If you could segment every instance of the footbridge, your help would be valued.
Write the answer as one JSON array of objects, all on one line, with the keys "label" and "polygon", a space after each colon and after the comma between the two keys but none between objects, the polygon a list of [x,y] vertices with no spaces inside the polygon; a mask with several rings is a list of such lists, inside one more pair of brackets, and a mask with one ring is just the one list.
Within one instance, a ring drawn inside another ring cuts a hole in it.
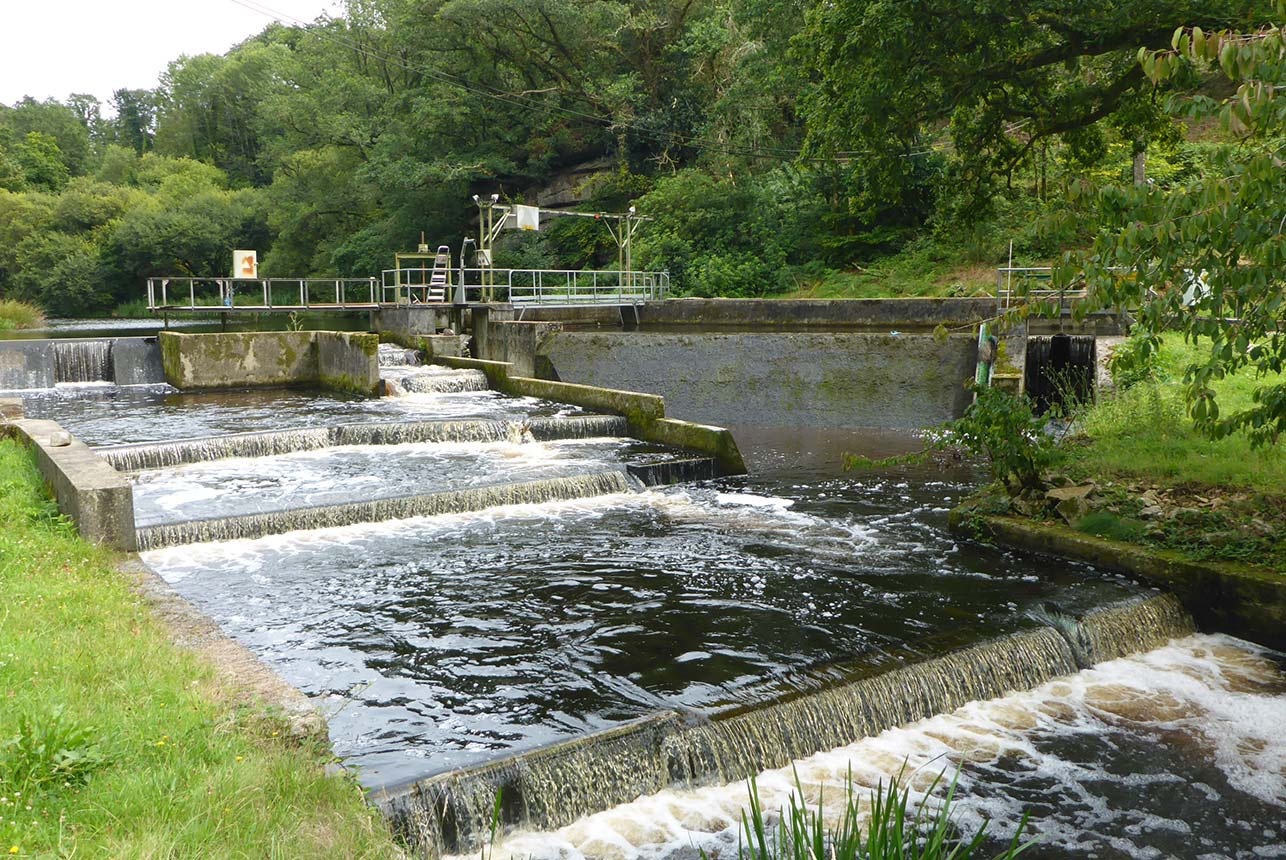
[{"label": "footbridge", "polygon": [[155,277],[147,280],[147,305],[150,312],[286,313],[309,311],[358,311],[417,305],[443,305],[508,304],[520,310],[527,307],[633,306],[666,298],[670,288],[669,272],[484,268],[468,269],[401,268],[383,271],[381,278],[223,278]]}]

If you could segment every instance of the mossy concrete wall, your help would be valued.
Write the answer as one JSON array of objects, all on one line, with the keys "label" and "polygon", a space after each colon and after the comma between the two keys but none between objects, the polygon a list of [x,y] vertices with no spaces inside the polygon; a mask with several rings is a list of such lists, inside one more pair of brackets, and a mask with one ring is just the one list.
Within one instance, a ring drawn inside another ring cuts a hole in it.
[{"label": "mossy concrete wall", "polygon": [[1175,594],[1203,629],[1224,632],[1280,650],[1286,650],[1286,576],[1231,563],[1190,561],[1175,553],[1084,534],[1063,525],[1004,516],[978,516],[961,507],[950,515],[951,528],[962,535],[982,534],[1004,544],[1087,562],[1131,575]]},{"label": "mossy concrete wall", "polygon": [[718,425],[902,428],[921,428],[960,416],[971,400],[964,384],[973,378],[977,349],[974,335],[955,335],[942,341],[930,335],[857,332],[550,332],[541,341],[535,362],[548,361],[549,375],[604,387],[662,394],[671,412]]},{"label": "mossy concrete wall", "polygon": [[378,335],[336,332],[251,332],[192,334],[161,332],[159,338],[166,381],[182,390],[315,385],[364,394],[373,393],[378,383]]},{"label": "mossy concrete wall", "polygon": [[39,470],[52,491],[61,512],[72,520],[83,537],[92,542],[125,551],[135,550],[136,540],[132,487],[128,479],[87,446],[70,435],[57,422],[32,419],[16,419],[5,425],[5,430],[23,442],[32,450]]},{"label": "mossy concrete wall", "polygon": [[379,383],[378,350],[379,338],[376,334],[341,332],[316,332],[316,340],[319,384],[325,389],[343,391],[366,395],[374,393]]}]

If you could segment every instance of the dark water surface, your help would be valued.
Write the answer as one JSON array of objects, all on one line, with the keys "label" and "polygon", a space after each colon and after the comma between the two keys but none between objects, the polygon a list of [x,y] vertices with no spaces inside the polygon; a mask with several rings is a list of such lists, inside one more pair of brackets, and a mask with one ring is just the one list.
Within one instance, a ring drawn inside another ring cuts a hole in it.
[{"label": "dark water surface", "polygon": [[837,665],[857,660],[893,661],[1031,625],[1026,613],[1052,601],[1071,612],[1119,599],[1141,589],[1087,568],[1039,561],[956,542],[945,530],[945,512],[971,485],[972,475],[929,472],[878,477],[842,473],[837,464],[845,448],[877,453],[909,444],[904,435],[780,433],[745,434],[755,476],[671,489],[148,553],[146,561],[189,598],[328,708],[337,752],[359,768],[366,784],[379,785],[480,762],[665,709],[751,702],[771,693],[814,685]]}]

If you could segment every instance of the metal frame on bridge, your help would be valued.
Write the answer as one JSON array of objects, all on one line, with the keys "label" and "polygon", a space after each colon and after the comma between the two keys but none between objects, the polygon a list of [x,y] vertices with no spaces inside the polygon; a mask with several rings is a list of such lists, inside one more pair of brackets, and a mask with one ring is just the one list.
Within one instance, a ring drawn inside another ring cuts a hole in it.
[{"label": "metal frame on bridge", "polygon": [[453,269],[445,297],[440,285],[430,284],[432,270],[400,268],[383,271],[382,279],[304,278],[252,279],[164,277],[147,280],[148,310],[154,312],[286,312],[340,310],[365,310],[422,304],[503,303],[520,307],[630,306],[666,298],[669,291],[669,274],[665,272],[477,268]]}]

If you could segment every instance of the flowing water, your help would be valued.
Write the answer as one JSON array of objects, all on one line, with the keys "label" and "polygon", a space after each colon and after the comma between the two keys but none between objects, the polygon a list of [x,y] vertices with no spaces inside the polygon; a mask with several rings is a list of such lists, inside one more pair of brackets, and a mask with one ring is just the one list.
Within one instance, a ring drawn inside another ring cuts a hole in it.
[{"label": "flowing water", "polygon": [[582,410],[562,404],[528,398],[516,398],[488,391],[372,399],[326,392],[264,389],[182,394],[167,386],[69,386],[22,392],[27,417],[54,419],[91,446],[190,439],[224,434],[306,427],[315,428],[355,422],[396,422],[442,420],[476,420],[509,421],[535,417],[577,414]]},{"label": "flowing water", "polygon": [[837,476],[837,447],[821,469],[787,465],[752,478],[449,515],[148,553],[147,561],[176,587],[329,708],[334,744],[372,786],[393,784],[675,709],[703,709],[750,703],[787,692],[819,689],[847,675],[849,663],[891,668],[1001,634],[1040,626],[1027,616],[1051,605],[1074,615],[1139,592],[1138,587],[1083,567],[1041,561],[961,544],[944,532],[945,511],[967,488],[967,482]]},{"label": "flowing water", "polygon": [[[476,375],[415,366],[414,356],[385,350],[384,375],[426,390],[375,401],[280,390],[181,396],[167,389],[66,387],[28,395],[28,414],[54,417],[96,445],[114,464],[133,474],[144,559],[166,580],[318,702],[328,714],[333,745],[419,848],[431,854],[477,844],[498,786],[505,787],[507,821],[522,824],[495,856],[691,860],[697,850],[732,853],[746,777],[756,773],[768,807],[784,801],[795,765],[810,799],[824,784],[832,797],[849,767],[864,786],[911,766],[918,791],[941,769],[960,767],[966,825],[992,818],[1003,833],[1030,808],[1045,842],[1031,857],[1283,857],[1280,821],[1286,809],[1286,753],[1274,730],[1286,716],[1281,658],[1224,638],[1193,636],[1185,614],[1169,599],[1092,568],[962,543],[945,531],[945,514],[974,484],[968,470],[843,474],[837,464],[845,449],[879,457],[915,444],[903,434],[738,433],[754,475],[710,480],[709,463],[621,440],[622,421],[480,390]],[[643,487],[676,477],[705,479],[680,487]]]}]

